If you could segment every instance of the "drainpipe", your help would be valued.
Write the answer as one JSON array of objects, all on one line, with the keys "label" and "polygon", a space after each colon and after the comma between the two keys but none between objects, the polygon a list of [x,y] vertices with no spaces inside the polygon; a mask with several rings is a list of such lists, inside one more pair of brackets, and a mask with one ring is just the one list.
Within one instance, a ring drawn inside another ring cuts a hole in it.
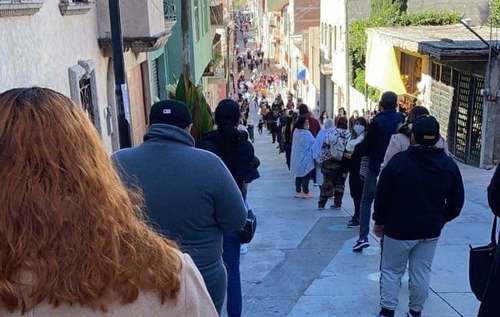
[{"label": "drainpipe", "polygon": [[115,79],[115,90],[117,114],[120,148],[127,148],[131,146],[130,119],[131,121],[129,99],[127,86],[125,78],[125,65],[123,53],[123,40],[122,36],[119,0],[109,0],[110,21],[111,27],[111,36],[113,59],[113,63]]},{"label": "drainpipe", "polygon": [[344,0],[345,25],[345,48],[344,46],[345,52],[345,65],[346,63],[345,82],[346,84],[345,89],[346,111],[348,116],[352,115],[351,114],[350,109],[350,73],[351,69],[350,65],[349,46],[349,30],[348,7],[348,1]]}]

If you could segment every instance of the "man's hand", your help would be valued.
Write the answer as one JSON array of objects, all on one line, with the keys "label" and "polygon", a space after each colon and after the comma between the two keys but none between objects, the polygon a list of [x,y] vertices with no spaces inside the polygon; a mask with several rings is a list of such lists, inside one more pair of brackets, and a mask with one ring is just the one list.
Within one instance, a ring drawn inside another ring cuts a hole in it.
[{"label": "man's hand", "polygon": [[382,238],[384,234],[384,225],[375,225],[373,229],[373,233],[379,238]]}]

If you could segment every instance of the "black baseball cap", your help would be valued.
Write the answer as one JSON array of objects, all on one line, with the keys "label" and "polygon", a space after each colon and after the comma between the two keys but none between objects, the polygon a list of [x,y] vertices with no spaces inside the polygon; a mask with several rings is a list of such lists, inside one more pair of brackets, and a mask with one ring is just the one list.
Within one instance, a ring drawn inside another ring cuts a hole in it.
[{"label": "black baseball cap", "polygon": [[175,126],[184,129],[193,123],[191,115],[186,104],[182,102],[174,100],[165,100],[154,104],[151,109],[150,116],[150,124],[166,124]]},{"label": "black baseball cap", "polygon": [[434,146],[439,140],[441,138],[440,133],[440,126],[437,120],[433,116],[429,115],[425,115],[420,117],[413,123],[412,132],[414,136],[416,143],[420,145],[427,146]]}]

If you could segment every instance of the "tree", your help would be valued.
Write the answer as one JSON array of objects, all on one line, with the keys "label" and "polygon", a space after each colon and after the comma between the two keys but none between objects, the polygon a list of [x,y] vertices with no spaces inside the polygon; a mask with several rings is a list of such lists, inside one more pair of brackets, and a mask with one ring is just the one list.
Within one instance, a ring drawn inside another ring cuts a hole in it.
[{"label": "tree", "polygon": [[490,16],[490,23],[495,27],[500,27],[500,0],[493,0],[491,1]]}]

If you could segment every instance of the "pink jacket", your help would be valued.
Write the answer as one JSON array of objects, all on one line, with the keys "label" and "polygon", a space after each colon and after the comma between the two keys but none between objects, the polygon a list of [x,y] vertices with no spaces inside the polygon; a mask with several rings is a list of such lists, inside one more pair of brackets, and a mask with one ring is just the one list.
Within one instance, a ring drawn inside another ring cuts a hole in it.
[{"label": "pink jacket", "polygon": [[115,303],[108,305],[108,312],[96,311],[76,304],[72,306],[66,305],[61,305],[56,308],[45,303],[40,304],[30,311],[23,315],[18,312],[14,313],[7,312],[4,308],[0,307],[0,316],[5,317],[74,317],[160,317],[218,317],[217,313],[204,283],[201,275],[189,255],[182,254],[181,288],[177,300],[168,300],[162,305],[157,294],[150,292],[142,292],[136,301],[130,304],[122,305],[119,303]]}]

